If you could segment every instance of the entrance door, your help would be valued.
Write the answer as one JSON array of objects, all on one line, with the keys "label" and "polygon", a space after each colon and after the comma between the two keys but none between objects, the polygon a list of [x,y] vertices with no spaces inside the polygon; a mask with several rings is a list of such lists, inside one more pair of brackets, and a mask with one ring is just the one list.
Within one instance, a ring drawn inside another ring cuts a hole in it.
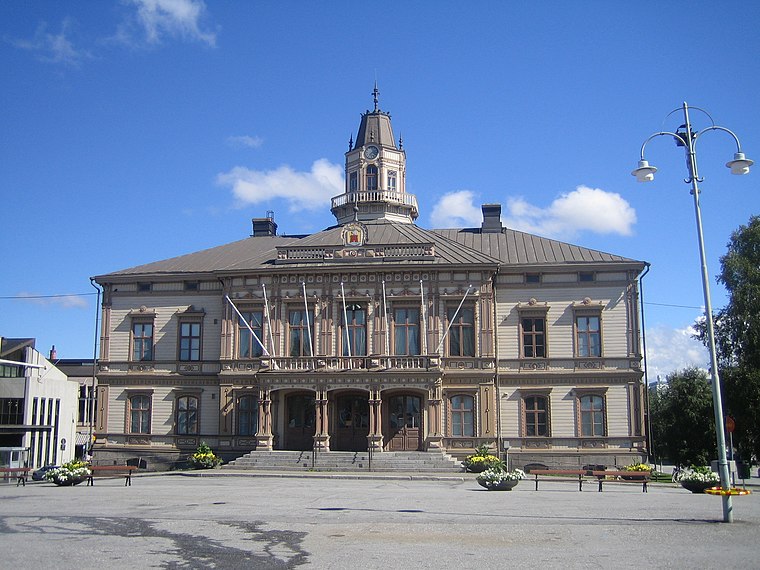
[{"label": "entrance door", "polygon": [[386,447],[387,451],[415,451],[422,450],[422,401],[420,397],[409,395],[391,396],[388,401]]},{"label": "entrance door", "polygon": [[287,423],[285,430],[285,448],[289,450],[301,450],[303,451],[312,450],[314,442],[315,426],[315,399],[313,395],[305,394],[295,394],[286,397]]},{"label": "entrance door", "polygon": [[369,412],[368,397],[361,395],[342,395],[337,398],[337,424],[334,443],[331,447],[337,451],[364,451],[368,450],[369,418]]}]

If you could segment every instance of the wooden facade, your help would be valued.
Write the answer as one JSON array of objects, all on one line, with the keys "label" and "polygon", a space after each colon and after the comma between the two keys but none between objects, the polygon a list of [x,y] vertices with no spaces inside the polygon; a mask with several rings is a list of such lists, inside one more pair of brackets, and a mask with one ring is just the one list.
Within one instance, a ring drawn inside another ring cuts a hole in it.
[{"label": "wooden facade", "polygon": [[255,219],[252,237],[220,247],[96,277],[103,290],[95,453],[104,458],[153,456],[167,464],[205,442],[229,459],[254,450],[432,451],[464,455],[483,443],[508,450],[513,464],[620,464],[645,455],[638,290],[641,262],[502,228],[499,205],[485,205],[481,228],[425,230],[413,223],[418,214],[415,196],[405,192],[406,154],[393,141],[389,115],[377,109],[363,115],[356,143],[346,154],[346,192],[331,201],[338,225],[309,236],[278,237],[273,218]]}]

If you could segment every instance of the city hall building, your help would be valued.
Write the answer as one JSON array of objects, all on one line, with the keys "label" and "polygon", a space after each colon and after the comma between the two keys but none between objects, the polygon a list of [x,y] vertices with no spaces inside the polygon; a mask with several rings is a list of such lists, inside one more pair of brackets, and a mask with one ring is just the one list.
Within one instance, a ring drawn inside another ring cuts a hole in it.
[{"label": "city hall building", "polygon": [[405,192],[406,152],[394,138],[390,115],[378,108],[376,92],[374,109],[363,114],[355,140],[345,155],[345,190],[330,202],[336,224],[312,235],[279,235],[273,215],[253,220],[251,236],[229,244],[96,277],[103,293],[94,457],[106,462],[149,457],[149,468],[167,467],[205,442],[226,459],[287,450],[321,454],[415,452],[460,458],[482,444],[508,452],[511,466],[538,463],[551,466],[586,464],[624,465],[646,456],[641,360],[638,279],[646,263],[502,227],[500,205],[484,204],[482,225],[463,229],[424,229],[415,223],[419,213],[415,195]]}]

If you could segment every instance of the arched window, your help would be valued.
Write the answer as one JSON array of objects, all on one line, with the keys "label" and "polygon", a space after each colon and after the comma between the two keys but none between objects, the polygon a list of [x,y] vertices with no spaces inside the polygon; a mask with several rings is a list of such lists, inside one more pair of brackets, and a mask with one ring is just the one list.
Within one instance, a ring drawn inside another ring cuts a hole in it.
[{"label": "arched window", "polygon": [[256,434],[258,426],[258,398],[253,395],[245,395],[238,398],[237,415],[237,435],[246,436],[251,436]]},{"label": "arched window", "polygon": [[474,397],[470,395],[457,395],[450,398],[450,428],[451,436],[455,436],[473,437],[475,434],[474,409]]},{"label": "arched window", "polygon": [[198,398],[194,396],[182,396],[177,398],[176,413],[176,433],[179,435],[193,435],[198,434]]},{"label": "arched window", "polygon": [[374,191],[378,189],[378,168],[374,165],[368,165],[366,169],[366,173],[367,191]]}]

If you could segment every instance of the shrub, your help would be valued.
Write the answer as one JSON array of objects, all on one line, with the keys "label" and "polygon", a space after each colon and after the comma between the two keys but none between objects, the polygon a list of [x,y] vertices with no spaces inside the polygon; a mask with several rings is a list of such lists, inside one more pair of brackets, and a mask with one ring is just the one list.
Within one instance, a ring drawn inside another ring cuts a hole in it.
[{"label": "shrub", "polygon": [[195,452],[189,457],[189,462],[192,467],[196,469],[210,469],[221,465],[222,459],[214,454],[209,446],[204,442],[202,442]]}]

